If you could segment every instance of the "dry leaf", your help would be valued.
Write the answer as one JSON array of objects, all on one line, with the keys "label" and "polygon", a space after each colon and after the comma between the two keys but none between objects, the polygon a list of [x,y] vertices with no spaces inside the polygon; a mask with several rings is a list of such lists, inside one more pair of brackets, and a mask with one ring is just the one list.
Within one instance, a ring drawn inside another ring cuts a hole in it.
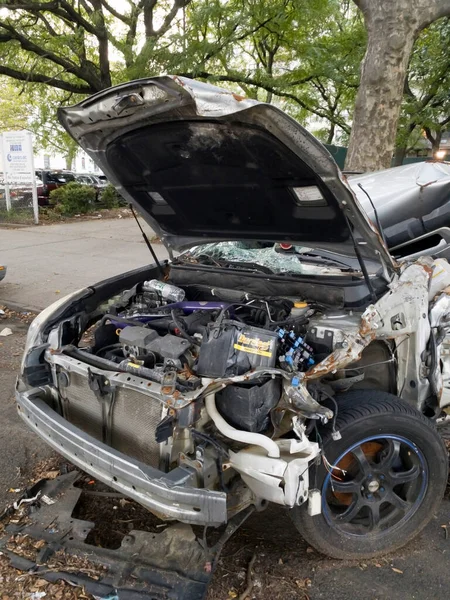
[{"label": "dry leaf", "polygon": [[392,570],[397,573],[399,574],[403,574],[403,571],[399,569],[392,567]]}]

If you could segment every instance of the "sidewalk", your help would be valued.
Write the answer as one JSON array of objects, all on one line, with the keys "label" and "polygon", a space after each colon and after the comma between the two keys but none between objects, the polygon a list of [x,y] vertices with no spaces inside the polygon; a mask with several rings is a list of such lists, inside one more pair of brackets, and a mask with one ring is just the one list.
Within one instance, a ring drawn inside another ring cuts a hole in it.
[{"label": "sidewalk", "polygon": [[[152,257],[133,218],[85,221],[77,223],[58,224],[38,227],[34,226],[13,229],[0,227],[0,263],[6,265],[8,270],[6,277],[0,284],[0,304],[11,305],[39,311],[66,294],[109,277],[153,262]],[[161,259],[167,258],[167,252],[162,244],[153,244],[157,255]],[[152,229],[145,225],[145,231],[150,239],[153,234]]]}]

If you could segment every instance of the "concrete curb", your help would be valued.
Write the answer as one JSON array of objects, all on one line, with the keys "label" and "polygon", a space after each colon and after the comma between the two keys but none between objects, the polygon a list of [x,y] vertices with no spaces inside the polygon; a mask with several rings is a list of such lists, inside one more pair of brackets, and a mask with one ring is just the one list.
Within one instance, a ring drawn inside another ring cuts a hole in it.
[{"label": "concrete curb", "polygon": [[0,306],[4,306],[8,309],[12,310],[19,313],[20,312],[24,312],[39,313],[43,310],[42,308],[32,307],[25,306],[15,302],[5,301],[3,301],[0,297]]}]

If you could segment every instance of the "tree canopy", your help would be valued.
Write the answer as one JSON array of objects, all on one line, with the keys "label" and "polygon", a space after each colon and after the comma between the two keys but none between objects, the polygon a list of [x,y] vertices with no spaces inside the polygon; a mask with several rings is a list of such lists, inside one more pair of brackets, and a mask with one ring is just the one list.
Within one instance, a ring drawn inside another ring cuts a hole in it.
[{"label": "tree canopy", "polygon": [[[183,74],[240,89],[248,96],[275,103],[306,125],[324,142],[345,144],[350,136],[353,112],[360,79],[360,65],[366,49],[367,35],[364,18],[353,2],[336,0],[182,0],[9,0],[0,3],[0,75],[11,80],[24,103],[33,106],[29,124],[39,135],[42,144],[55,142],[56,137],[65,147],[67,142],[55,123],[54,116],[57,105],[71,104],[88,95],[120,82],[163,73]],[[448,55],[444,42],[449,30],[448,25],[431,26],[416,42],[405,87],[397,143],[406,148],[418,133],[428,129],[430,139],[445,126],[445,116],[448,112],[444,90],[448,83],[448,68],[444,75],[445,59]],[[434,97],[423,104],[430,92]]]}]

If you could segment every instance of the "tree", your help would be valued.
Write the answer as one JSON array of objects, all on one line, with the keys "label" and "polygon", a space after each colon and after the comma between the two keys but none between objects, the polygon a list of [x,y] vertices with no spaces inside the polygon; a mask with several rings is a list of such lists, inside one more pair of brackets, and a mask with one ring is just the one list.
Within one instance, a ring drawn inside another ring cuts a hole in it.
[{"label": "tree", "polygon": [[347,170],[370,171],[389,167],[392,159],[407,70],[414,42],[420,31],[436,20],[450,14],[450,0],[353,0],[363,13],[368,39],[366,52],[361,69],[361,80],[357,95],[346,165]]},{"label": "tree", "polygon": [[432,145],[433,154],[438,149],[443,129],[450,121],[450,56],[449,52],[450,42],[450,18],[444,18],[432,24],[421,33],[414,46],[405,82],[403,103],[400,116],[395,154],[395,164],[401,164],[408,148],[414,148],[425,135]]},{"label": "tree", "polygon": [[170,28],[176,25],[180,14],[192,0],[173,0],[171,5],[165,0],[124,0],[118,8],[107,0],[48,0],[41,2],[34,0],[10,0],[0,3],[0,56],[0,73],[25,82],[43,83],[67,92],[78,94],[91,94],[111,86],[113,82],[114,68],[111,57],[113,47],[121,67],[120,72],[123,78],[130,79],[136,75],[144,77],[154,54],[161,50],[161,41]]},{"label": "tree", "polygon": [[20,92],[10,79],[4,77],[0,79],[0,98],[2,99],[0,103],[0,133],[5,131],[27,129],[29,120],[30,109],[25,98],[20,96]]},{"label": "tree", "polygon": [[[323,126],[323,140],[333,142],[336,131],[345,136],[350,133],[349,113],[354,103],[358,82],[358,69],[365,47],[365,33],[360,16],[354,8],[337,0],[273,0],[269,2],[262,0],[230,0],[225,3],[214,0],[207,0],[201,3],[192,3],[187,10],[188,23],[191,27],[187,45],[188,49],[197,48],[197,54],[187,53],[186,68],[180,72],[187,76],[206,79],[214,83],[239,85],[246,95],[264,101],[274,102],[303,123],[311,116],[327,124]],[[229,22],[241,23],[232,43],[226,43]]]},{"label": "tree", "polygon": [[24,83],[25,88],[56,90],[59,103],[65,104],[119,82],[166,72],[177,73],[241,87],[246,95],[276,103],[303,122],[311,115],[328,123],[323,139],[333,141],[336,131],[348,135],[350,130],[348,116],[357,89],[357,69],[366,42],[362,20],[353,7],[335,0],[207,0],[125,0],[119,4],[104,0],[49,0],[43,1],[11,0],[0,5],[0,72]]}]

